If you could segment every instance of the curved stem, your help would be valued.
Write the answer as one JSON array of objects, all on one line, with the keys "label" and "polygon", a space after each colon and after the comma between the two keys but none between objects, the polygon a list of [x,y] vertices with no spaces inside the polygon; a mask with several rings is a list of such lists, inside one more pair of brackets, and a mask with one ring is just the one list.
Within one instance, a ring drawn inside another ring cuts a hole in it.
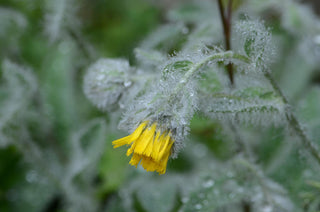
[{"label": "curved stem", "polygon": [[318,149],[312,141],[311,141],[303,130],[301,125],[297,118],[289,108],[290,107],[289,103],[287,99],[283,94],[281,90],[272,76],[269,72],[265,72],[264,74],[271,84],[274,90],[279,94],[283,101],[286,105],[286,117],[290,125],[301,139],[303,144],[306,148],[314,157],[320,165],[320,154]]},{"label": "curved stem", "polygon": [[231,51],[225,51],[227,52],[216,53],[207,57],[201,61],[193,65],[191,69],[187,71],[183,78],[180,81],[170,96],[169,99],[173,99],[172,97],[178,94],[188,81],[203,67],[207,64],[228,59],[234,59],[245,63],[249,63],[250,61],[251,60],[247,57],[243,55],[235,53]]}]

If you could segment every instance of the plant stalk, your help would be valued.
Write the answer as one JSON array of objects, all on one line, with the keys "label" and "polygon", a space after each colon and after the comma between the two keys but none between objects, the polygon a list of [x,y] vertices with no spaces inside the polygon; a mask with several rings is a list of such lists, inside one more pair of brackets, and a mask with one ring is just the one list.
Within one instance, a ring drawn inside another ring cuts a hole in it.
[{"label": "plant stalk", "polygon": [[194,77],[195,73],[201,69],[204,66],[209,63],[211,63],[227,59],[235,59],[242,62],[246,63],[250,62],[249,58],[243,55],[235,53],[231,51],[228,51],[224,52],[216,53],[207,57],[201,61],[193,65],[186,73],[182,78],[175,88],[171,94],[169,98],[169,102],[171,102],[174,96],[178,95],[179,91],[181,91],[185,85],[190,79],[190,78]]},{"label": "plant stalk", "polygon": [[280,88],[270,73],[266,71],[264,74],[271,84],[274,90],[279,94],[286,106],[286,117],[290,125],[301,139],[303,144],[310,153],[317,161],[320,165],[320,154],[318,149],[314,143],[310,140],[302,128],[301,124],[300,123],[297,118],[289,108],[290,108],[289,102],[282,92]]},{"label": "plant stalk", "polygon": [[[229,0],[228,3],[227,10],[227,14],[225,14],[225,10],[223,5],[222,0],[218,0],[218,5],[222,23],[224,32],[225,43],[226,51],[231,50],[231,29],[232,11],[232,0]],[[227,70],[231,85],[235,84],[234,83],[234,75],[233,66],[231,63],[226,66]]]}]

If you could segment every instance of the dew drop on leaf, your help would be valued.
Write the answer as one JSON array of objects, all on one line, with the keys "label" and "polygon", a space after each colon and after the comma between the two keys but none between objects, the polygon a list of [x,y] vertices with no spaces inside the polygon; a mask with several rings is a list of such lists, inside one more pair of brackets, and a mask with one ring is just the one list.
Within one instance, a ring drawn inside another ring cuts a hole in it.
[{"label": "dew drop on leaf", "polygon": [[202,183],[202,186],[205,188],[209,188],[213,186],[214,185],[214,181],[211,179],[208,180]]},{"label": "dew drop on leaf", "polygon": [[201,204],[197,204],[194,206],[196,210],[200,210],[202,207],[202,205]]}]

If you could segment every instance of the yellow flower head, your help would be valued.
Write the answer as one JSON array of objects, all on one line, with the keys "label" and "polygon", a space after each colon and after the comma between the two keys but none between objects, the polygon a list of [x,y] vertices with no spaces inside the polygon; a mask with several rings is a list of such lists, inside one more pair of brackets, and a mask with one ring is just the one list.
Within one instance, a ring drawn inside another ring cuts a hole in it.
[{"label": "yellow flower head", "polygon": [[171,153],[171,148],[174,142],[172,135],[170,131],[161,132],[161,130],[157,128],[157,124],[155,121],[150,127],[147,120],[139,125],[135,131],[130,135],[111,142],[115,148],[125,145],[132,145],[127,151],[127,157],[133,153],[133,155],[129,163],[134,166],[137,167],[140,161],[144,169],[148,171],[156,171],[160,174],[165,174],[166,170],[168,159]]}]

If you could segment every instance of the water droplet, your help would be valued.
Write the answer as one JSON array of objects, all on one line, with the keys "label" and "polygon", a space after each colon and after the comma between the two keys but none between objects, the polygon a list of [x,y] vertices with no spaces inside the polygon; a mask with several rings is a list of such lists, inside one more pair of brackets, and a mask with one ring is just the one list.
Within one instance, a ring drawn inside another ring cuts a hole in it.
[{"label": "water droplet", "polygon": [[189,197],[184,197],[180,200],[184,203],[187,203],[189,201]]},{"label": "water droplet", "polygon": [[38,176],[35,170],[32,170],[28,172],[26,176],[26,181],[30,183],[33,183],[37,181],[38,177]]},{"label": "water droplet", "polygon": [[187,34],[189,31],[190,30],[186,27],[185,26],[182,30],[183,35],[184,34]]},{"label": "water droplet", "polygon": [[187,80],[184,79],[180,80],[180,83],[185,83],[186,81]]},{"label": "water droplet", "polygon": [[205,197],[205,194],[203,193],[199,193],[198,196],[201,200],[202,199]]},{"label": "water droplet", "polygon": [[201,144],[196,144],[193,150],[193,151],[195,155],[196,156],[200,158],[205,157],[207,155],[207,151],[208,151],[206,147],[207,146],[205,146]]},{"label": "water droplet", "polygon": [[130,81],[125,81],[124,84],[125,87],[128,87],[132,85],[132,82]]},{"label": "water droplet", "polygon": [[200,204],[196,204],[194,208],[198,210],[200,210],[202,207],[202,205]]},{"label": "water droplet", "polygon": [[229,196],[230,199],[233,199],[236,195],[234,193],[230,193]]},{"label": "water droplet", "polygon": [[240,186],[237,190],[238,193],[243,193],[244,191],[245,190],[241,187]]},{"label": "water droplet", "polygon": [[316,35],[313,40],[315,44],[316,43],[318,45],[320,45],[320,35]]},{"label": "water droplet", "polygon": [[214,185],[214,181],[210,179],[202,183],[202,186],[205,188],[209,188],[213,186]]},{"label": "water droplet", "polygon": [[97,75],[96,79],[99,80],[99,81],[104,79],[106,77],[104,75],[100,74],[101,75]]},{"label": "water droplet", "polygon": [[231,178],[235,176],[234,175],[233,172],[229,171],[228,173],[227,171],[227,177]]},{"label": "water droplet", "polygon": [[311,177],[312,175],[312,171],[308,169],[304,171],[303,174],[305,177]]},{"label": "water droplet", "polygon": [[273,207],[269,205],[267,205],[262,208],[262,212],[272,212],[273,211]]}]

